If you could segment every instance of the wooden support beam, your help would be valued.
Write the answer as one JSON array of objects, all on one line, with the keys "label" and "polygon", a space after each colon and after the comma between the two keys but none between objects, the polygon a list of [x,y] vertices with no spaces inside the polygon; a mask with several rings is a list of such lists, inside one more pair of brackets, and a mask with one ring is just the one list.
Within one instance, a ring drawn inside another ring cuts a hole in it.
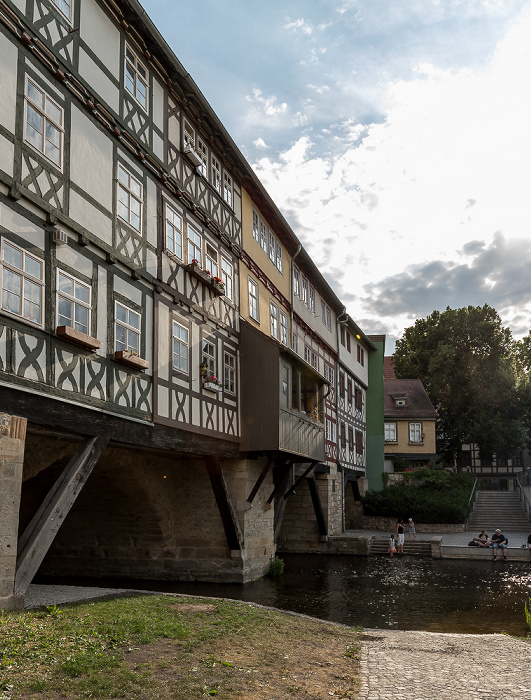
[{"label": "wooden support beam", "polygon": [[222,470],[219,457],[210,455],[204,457],[205,463],[224,528],[228,546],[230,550],[239,550],[243,549],[244,543],[243,535],[232,502]]},{"label": "wooden support beam", "polygon": [[281,487],[275,501],[274,524],[274,541],[276,545],[278,539],[287,503],[287,498],[285,498],[285,491],[287,482],[292,480],[292,473],[291,469],[284,473],[280,483]]},{"label": "wooden support beam", "polygon": [[276,457],[276,453],[269,456],[266,463],[261,472],[252,490],[247,499],[248,503],[252,503],[259,489],[272,466]]},{"label": "wooden support beam", "polygon": [[18,552],[14,591],[16,595],[24,595],[34,576],[39,568],[57,533],[109,441],[108,437],[94,437],[86,439],[71,459],[49,492],[35,515],[20,538],[17,548]]},{"label": "wooden support beam", "polygon": [[324,536],[328,535],[327,526],[319,494],[315,475],[311,475],[313,476],[307,477],[307,481],[310,491],[313,506],[316,517],[320,535]]},{"label": "wooden support beam", "polygon": [[284,499],[287,499],[291,493],[295,491],[297,487],[302,481],[318,463],[317,461],[310,462],[310,464],[300,477],[296,481],[288,491],[284,495]]},{"label": "wooden support beam", "polygon": [[285,483],[286,477],[289,473],[291,469],[293,462],[291,461],[283,465],[279,465],[279,469],[281,470],[281,476],[267,500],[267,504],[271,504],[279,491],[283,491]]}]

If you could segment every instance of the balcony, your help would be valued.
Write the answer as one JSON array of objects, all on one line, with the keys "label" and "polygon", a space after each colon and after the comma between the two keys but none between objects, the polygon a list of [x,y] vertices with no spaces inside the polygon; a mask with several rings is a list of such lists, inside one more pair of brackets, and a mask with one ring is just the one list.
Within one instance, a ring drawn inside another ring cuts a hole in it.
[{"label": "balcony", "polygon": [[282,408],[280,408],[279,423],[279,449],[288,452],[305,456],[320,461],[325,461],[325,429],[323,424],[306,414]]}]

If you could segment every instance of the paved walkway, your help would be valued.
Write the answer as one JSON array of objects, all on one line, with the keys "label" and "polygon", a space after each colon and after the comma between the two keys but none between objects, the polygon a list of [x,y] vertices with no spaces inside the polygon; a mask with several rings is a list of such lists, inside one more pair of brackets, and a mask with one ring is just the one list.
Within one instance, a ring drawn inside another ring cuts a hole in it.
[{"label": "paved walkway", "polygon": [[[472,538],[479,536],[479,530],[477,531],[470,531],[454,533],[429,533],[417,532],[417,540],[424,541],[430,540],[434,537],[443,537],[442,545],[467,545]],[[502,530],[502,532],[509,542],[509,547],[519,547],[527,542],[527,537],[531,532],[531,523],[529,531],[525,532],[520,531],[516,532]],[[391,531],[375,530],[367,530],[358,529],[354,530],[348,530],[343,534],[351,536],[375,536],[379,538],[388,538]],[[408,533],[406,528],[405,537],[405,542],[408,543]],[[489,536],[493,536],[494,532],[488,532]]]},{"label": "paved walkway", "polygon": [[362,683],[359,700],[506,700],[531,699],[531,644],[505,635],[471,635],[405,631],[365,630],[362,639]]}]

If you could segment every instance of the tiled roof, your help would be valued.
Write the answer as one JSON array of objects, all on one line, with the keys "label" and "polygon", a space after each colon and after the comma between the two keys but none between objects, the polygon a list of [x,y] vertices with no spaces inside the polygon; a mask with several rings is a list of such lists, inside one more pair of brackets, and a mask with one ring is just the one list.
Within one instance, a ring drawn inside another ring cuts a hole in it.
[{"label": "tiled roof", "polygon": [[[438,415],[430,400],[420,379],[384,379],[384,414],[386,418],[390,417],[395,418],[401,417],[406,419],[415,418],[425,418],[436,419]],[[406,397],[406,406],[396,406],[395,401],[396,397]]]},{"label": "tiled roof", "polygon": [[395,377],[394,366],[394,362],[392,356],[385,356],[384,359],[383,372],[384,370],[384,379],[394,379]]}]

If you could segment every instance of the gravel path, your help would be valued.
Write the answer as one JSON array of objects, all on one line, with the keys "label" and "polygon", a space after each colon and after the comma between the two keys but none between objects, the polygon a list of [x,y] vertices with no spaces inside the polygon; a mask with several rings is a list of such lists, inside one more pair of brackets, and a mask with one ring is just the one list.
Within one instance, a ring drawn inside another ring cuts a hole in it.
[{"label": "gravel path", "polygon": [[505,635],[472,635],[372,629],[364,632],[362,639],[362,684],[359,700],[506,700],[531,699],[531,644]]}]

